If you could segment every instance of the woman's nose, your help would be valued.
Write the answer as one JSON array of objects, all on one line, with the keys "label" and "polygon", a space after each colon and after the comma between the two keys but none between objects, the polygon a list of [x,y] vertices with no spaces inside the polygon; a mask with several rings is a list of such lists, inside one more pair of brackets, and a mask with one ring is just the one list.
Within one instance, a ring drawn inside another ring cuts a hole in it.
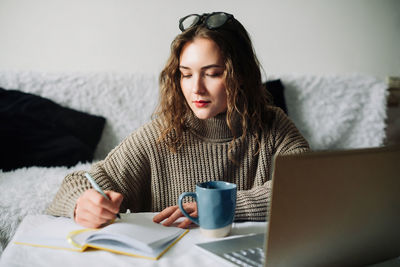
[{"label": "woman's nose", "polygon": [[202,94],[206,91],[205,88],[204,82],[201,76],[200,75],[196,75],[193,79],[193,85],[192,87],[193,93],[198,94]]}]

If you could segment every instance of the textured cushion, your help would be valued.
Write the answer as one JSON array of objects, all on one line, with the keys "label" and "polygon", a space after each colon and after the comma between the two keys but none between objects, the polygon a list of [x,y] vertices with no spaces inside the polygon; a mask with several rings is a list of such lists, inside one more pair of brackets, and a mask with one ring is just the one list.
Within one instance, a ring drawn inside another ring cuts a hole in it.
[{"label": "textured cushion", "polygon": [[282,83],[281,84],[281,80],[277,79],[278,80],[273,80],[265,82],[264,85],[268,91],[271,95],[273,100],[273,103],[278,107],[280,107],[287,115],[287,108],[285,99],[284,94],[284,87]]},{"label": "textured cushion", "polygon": [[48,99],[35,95],[14,90],[7,90],[0,88],[0,142],[2,150],[0,158],[0,168],[6,171],[21,167],[34,166],[72,166],[80,162],[92,161],[94,151],[100,139],[105,122],[105,118],[99,116],[95,116],[68,108],[63,107]]}]

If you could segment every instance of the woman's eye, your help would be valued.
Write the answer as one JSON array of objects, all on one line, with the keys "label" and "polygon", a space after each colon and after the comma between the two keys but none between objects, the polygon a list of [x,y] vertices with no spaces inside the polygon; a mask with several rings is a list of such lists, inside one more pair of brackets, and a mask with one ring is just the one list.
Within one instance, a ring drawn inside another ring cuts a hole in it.
[{"label": "woman's eye", "polygon": [[183,74],[183,72],[181,77],[184,78],[189,78],[193,75],[189,74]]},{"label": "woman's eye", "polygon": [[222,75],[223,74],[218,72],[216,73],[206,73],[206,76],[213,77],[218,77]]}]

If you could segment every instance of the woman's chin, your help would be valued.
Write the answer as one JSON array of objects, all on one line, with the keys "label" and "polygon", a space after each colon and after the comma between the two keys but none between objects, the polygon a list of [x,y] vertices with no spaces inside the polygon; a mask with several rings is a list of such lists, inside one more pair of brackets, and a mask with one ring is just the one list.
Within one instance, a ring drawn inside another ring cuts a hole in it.
[{"label": "woman's chin", "polygon": [[202,111],[193,111],[193,112],[198,119],[205,120],[213,117],[216,116],[211,113],[204,110],[200,110]]}]

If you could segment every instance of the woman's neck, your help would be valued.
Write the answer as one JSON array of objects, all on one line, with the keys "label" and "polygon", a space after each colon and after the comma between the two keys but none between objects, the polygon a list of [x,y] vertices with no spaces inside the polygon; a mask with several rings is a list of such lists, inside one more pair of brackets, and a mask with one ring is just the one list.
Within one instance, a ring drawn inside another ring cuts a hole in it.
[{"label": "woman's neck", "polygon": [[[233,139],[233,134],[226,121],[226,116],[227,116],[226,112],[218,114],[214,117],[207,119],[200,119],[195,116],[192,111],[188,116],[187,123],[189,130],[199,137],[212,141],[220,142],[229,141]],[[239,120],[236,117],[231,125],[236,132],[237,137],[241,135],[241,132]]]}]

